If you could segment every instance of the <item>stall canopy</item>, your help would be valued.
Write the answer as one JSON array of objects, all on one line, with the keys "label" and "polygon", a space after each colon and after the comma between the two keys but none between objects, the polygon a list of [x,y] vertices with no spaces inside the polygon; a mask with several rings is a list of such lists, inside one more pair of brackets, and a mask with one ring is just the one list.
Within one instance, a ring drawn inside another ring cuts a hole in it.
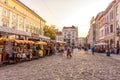
[{"label": "stall canopy", "polygon": [[16,43],[25,43],[30,44],[34,44],[34,41],[24,40],[15,40]]},{"label": "stall canopy", "polygon": [[12,28],[1,26],[0,27],[0,32],[11,34],[20,35],[26,36],[30,36],[30,33],[23,31],[17,30]]},{"label": "stall canopy", "polygon": [[100,46],[105,45],[109,45],[106,43],[99,43],[95,44],[95,46],[100,45],[98,46],[102,45]]},{"label": "stall canopy", "polygon": [[45,36],[41,35],[38,36],[42,39],[49,40],[50,40],[50,37]]},{"label": "stall canopy", "polygon": [[50,40],[51,42],[56,43],[56,40]]},{"label": "stall canopy", "polygon": [[47,45],[47,43],[45,42],[40,41],[35,43],[38,44]]},{"label": "stall canopy", "polygon": [[0,42],[1,41],[13,42],[14,40],[13,39],[5,38],[0,38]]},{"label": "stall canopy", "polygon": [[56,41],[57,43],[61,43],[65,44],[67,42],[60,41]]}]

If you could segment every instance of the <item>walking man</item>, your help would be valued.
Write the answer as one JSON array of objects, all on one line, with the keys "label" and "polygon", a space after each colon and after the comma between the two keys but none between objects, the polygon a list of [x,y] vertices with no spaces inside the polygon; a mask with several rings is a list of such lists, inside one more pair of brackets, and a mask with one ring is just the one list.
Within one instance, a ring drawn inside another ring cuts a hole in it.
[{"label": "walking man", "polygon": [[92,55],[94,55],[94,47],[92,47]]}]

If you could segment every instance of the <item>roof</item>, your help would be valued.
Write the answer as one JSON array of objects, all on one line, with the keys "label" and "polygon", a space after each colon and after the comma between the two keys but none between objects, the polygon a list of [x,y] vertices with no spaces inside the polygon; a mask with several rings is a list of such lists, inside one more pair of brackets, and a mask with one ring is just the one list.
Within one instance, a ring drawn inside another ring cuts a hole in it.
[{"label": "roof", "polygon": [[28,32],[18,30],[11,28],[3,26],[0,26],[0,32],[12,34],[21,35],[26,36],[30,36],[30,33]]},{"label": "roof", "polygon": [[46,21],[44,19],[31,9],[19,0],[13,0],[15,1],[26,7],[26,8],[32,12],[37,16],[43,20],[45,23]]},{"label": "roof", "polygon": [[62,35],[62,32],[60,31],[56,33],[58,35]]},{"label": "roof", "polygon": [[69,26],[69,27],[64,26],[63,29],[76,29],[78,27],[73,26]]}]

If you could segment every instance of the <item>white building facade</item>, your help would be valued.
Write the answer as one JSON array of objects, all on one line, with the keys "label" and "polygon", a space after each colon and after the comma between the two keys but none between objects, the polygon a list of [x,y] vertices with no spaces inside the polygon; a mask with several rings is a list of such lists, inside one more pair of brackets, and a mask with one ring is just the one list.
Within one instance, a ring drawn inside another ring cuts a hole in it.
[{"label": "white building facade", "polygon": [[79,37],[78,40],[78,45],[80,46],[81,44],[81,47],[85,47],[86,42],[86,38],[82,37]]},{"label": "white building facade", "polygon": [[69,45],[79,46],[78,45],[78,27],[73,26],[71,27],[63,27],[62,34],[63,34],[63,38],[64,42],[65,42]]},{"label": "white building facade", "polygon": [[63,43],[63,36],[62,32],[58,31],[60,32],[55,33],[57,34],[56,37],[57,42],[58,41],[62,41]]}]

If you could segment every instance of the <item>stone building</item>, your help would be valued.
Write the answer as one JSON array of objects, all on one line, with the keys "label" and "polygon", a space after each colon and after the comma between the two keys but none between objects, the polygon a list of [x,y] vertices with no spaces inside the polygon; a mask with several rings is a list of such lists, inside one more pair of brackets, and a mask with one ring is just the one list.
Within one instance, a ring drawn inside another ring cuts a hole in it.
[{"label": "stone building", "polygon": [[71,45],[78,46],[78,27],[72,26],[70,27],[63,27],[62,31],[63,37],[64,42],[65,42],[69,45],[70,44]]},{"label": "stone building", "polygon": [[[46,21],[32,10],[28,7],[18,0],[0,0],[0,33],[1,37],[5,37],[14,38],[16,39],[30,37],[35,38],[33,37],[38,38],[39,38],[39,35],[44,35],[43,32],[44,34],[43,28],[45,25]],[[8,34],[5,34],[6,33]]]},{"label": "stone building", "polygon": [[84,37],[79,37],[78,40],[78,45],[82,47],[85,47],[86,42],[86,38]]},{"label": "stone building", "polygon": [[120,48],[120,0],[116,0],[115,7],[115,31],[116,35],[115,39],[116,47],[119,48]]},{"label": "stone building", "polygon": [[61,31],[57,31],[59,32],[56,32],[56,40],[59,41],[63,42],[63,35]]}]

